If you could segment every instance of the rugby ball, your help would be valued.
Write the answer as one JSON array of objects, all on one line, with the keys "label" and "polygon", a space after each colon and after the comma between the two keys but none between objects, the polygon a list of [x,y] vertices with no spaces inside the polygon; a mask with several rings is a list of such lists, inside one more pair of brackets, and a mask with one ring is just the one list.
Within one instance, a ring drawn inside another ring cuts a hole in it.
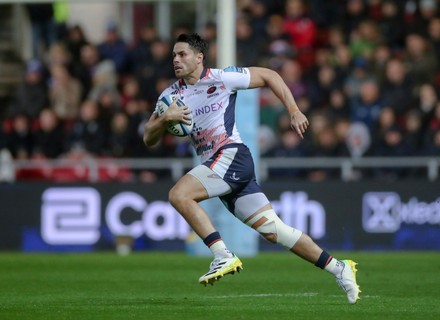
[{"label": "rugby ball", "polygon": [[[192,112],[191,115],[191,124],[189,125],[182,123],[178,121],[172,121],[168,122],[167,127],[166,126],[167,131],[176,136],[180,136],[181,137],[186,136],[190,134],[193,128]],[[186,106],[177,96],[171,95],[167,95],[159,99],[156,106],[157,110],[159,116],[161,116],[167,111],[169,107],[173,102],[175,100],[177,100],[176,106]]]}]

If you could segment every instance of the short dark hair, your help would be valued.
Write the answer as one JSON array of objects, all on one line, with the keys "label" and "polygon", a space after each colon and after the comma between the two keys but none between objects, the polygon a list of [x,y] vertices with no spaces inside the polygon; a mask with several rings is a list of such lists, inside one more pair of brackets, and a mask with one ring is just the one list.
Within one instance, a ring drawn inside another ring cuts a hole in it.
[{"label": "short dark hair", "polygon": [[177,37],[176,42],[181,42],[188,43],[190,47],[194,50],[203,54],[204,61],[207,55],[208,47],[208,42],[202,38],[196,33],[191,33],[193,34],[181,34]]}]

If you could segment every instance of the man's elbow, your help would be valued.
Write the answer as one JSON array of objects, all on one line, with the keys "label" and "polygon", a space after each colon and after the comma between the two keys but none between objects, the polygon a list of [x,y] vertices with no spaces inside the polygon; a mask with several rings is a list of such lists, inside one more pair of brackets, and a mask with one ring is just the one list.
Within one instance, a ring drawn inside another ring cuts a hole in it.
[{"label": "man's elbow", "polygon": [[148,147],[152,147],[156,146],[161,140],[162,136],[163,135],[156,132],[152,132],[146,131],[144,134],[143,139],[144,145]]},{"label": "man's elbow", "polygon": [[157,141],[156,141],[152,139],[147,135],[144,135],[143,139],[144,145],[148,147],[153,147],[156,143],[157,145]]}]

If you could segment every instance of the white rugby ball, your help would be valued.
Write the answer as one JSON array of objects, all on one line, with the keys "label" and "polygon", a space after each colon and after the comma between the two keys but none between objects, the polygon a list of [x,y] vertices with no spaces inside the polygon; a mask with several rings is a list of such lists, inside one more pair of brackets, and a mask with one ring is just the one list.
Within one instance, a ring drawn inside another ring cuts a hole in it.
[{"label": "white rugby ball", "polygon": [[[180,136],[181,137],[186,136],[190,134],[193,128],[192,112],[191,115],[191,124],[188,125],[184,123],[177,121],[172,121],[168,122],[167,127],[166,126],[167,131],[176,136]],[[161,116],[167,111],[169,107],[173,102],[175,100],[177,100],[176,106],[182,106],[186,105],[176,96],[172,95],[167,95],[159,99],[157,103],[157,111],[159,116]]]}]

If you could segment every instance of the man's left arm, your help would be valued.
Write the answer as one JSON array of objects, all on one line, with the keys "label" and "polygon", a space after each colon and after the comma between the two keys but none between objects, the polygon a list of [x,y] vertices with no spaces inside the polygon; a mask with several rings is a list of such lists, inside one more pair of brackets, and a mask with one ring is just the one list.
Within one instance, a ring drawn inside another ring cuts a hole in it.
[{"label": "man's left arm", "polygon": [[296,132],[302,138],[309,124],[308,120],[298,107],[290,90],[287,86],[284,81],[278,73],[270,69],[258,67],[249,67],[250,75],[250,80],[249,89],[268,86],[285,106],[290,114],[291,122],[291,126]]}]

